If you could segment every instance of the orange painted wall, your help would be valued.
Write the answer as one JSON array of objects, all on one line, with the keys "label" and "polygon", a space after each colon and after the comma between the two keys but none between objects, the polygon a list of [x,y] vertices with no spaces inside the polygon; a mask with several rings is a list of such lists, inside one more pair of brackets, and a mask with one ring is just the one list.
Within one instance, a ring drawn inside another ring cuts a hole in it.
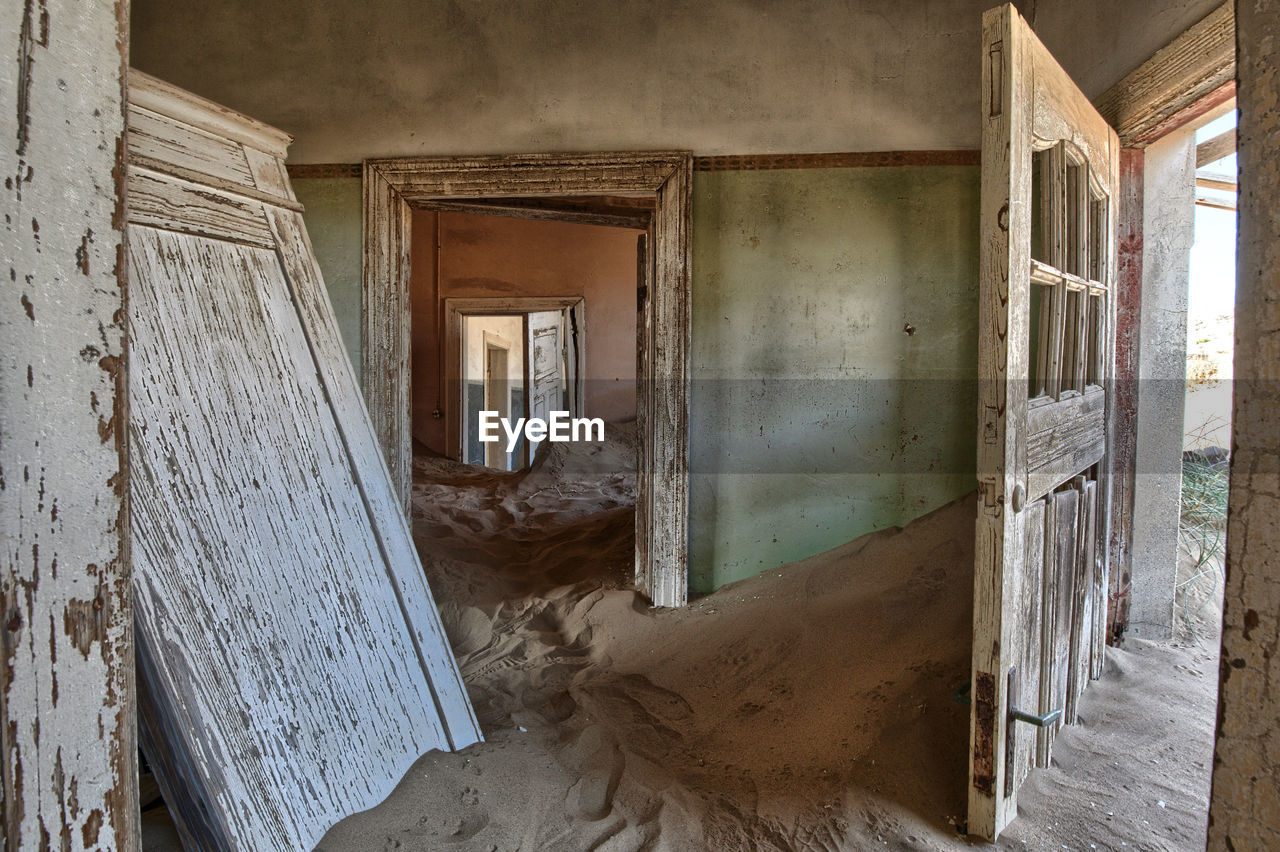
[{"label": "orange painted wall", "polygon": [[[616,422],[635,417],[636,317],[636,267],[638,230],[468,214],[414,211],[411,236],[412,393],[414,438],[436,452],[445,453],[445,424],[454,403],[443,384],[443,302],[448,297],[582,296],[586,301],[586,415]],[[431,413],[438,407],[446,416],[436,419]]]}]

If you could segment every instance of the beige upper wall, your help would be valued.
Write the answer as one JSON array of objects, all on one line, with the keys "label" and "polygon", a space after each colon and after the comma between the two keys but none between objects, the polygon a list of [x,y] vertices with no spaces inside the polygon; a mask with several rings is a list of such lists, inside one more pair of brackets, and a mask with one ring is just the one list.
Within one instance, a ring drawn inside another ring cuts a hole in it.
[{"label": "beige upper wall", "polygon": [[[131,57],[136,67],[294,133],[290,162],[345,162],[390,155],[679,148],[703,154],[978,148],[979,15],[993,0],[620,0],[584,4],[578,0],[516,0],[500,3],[391,0],[274,3],[257,0],[133,0]],[[1216,6],[1221,0],[1025,0],[1016,4],[1087,95],[1095,97]]]}]

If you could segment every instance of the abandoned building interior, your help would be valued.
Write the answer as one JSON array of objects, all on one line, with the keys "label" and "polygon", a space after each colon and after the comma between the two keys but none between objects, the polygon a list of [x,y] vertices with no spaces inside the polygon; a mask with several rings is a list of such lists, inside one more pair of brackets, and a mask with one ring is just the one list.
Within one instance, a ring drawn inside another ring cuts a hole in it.
[{"label": "abandoned building interior", "polygon": [[[1277,646],[1280,620],[1280,0],[1053,0],[518,2],[509,3],[30,0],[3,4],[4,309],[0,314],[0,518],[4,531],[0,845],[7,849],[239,850],[1046,849],[1280,849]],[[532,425],[572,419],[568,438]]]}]

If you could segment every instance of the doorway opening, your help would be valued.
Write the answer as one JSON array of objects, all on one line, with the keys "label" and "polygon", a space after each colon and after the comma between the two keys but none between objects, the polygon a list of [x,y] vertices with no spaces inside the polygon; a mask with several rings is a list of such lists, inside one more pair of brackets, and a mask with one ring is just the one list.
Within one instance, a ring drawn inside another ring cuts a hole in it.
[{"label": "doorway opening", "polygon": [[501,442],[481,443],[478,428],[470,424],[478,423],[482,411],[493,411],[500,418],[509,420],[514,410],[523,410],[528,391],[523,378],[523,360],[513,342],[523,336],[524,319],[521,315],[465,316],[462,335],[464,355],[461,379],[464,395],[459,428],[464,437],[462,461],[505,471],[513,470],[513,464],[521,464],[524,447],[520,444],[512,451],[504,450]]},{"label": "doorway opening", "polygon": [[1178,548],[1178,575],[1174,605],[1175,636],[1217,642],[1221,629],[1232,404],[1232,372],[1234,333],[1237,164],[1235,152],[1236,111],[1233,102],[1224,114],[1206,121],[1194,130],[1195,173],[1194,241],[1191,249],[1186,314],[1186,381],[1184,401]]},{"label": "doorway opening", "polygon": [[[637,330],[638,254],[644,251],[644,231],[637,227],[604,226],[566,219],[491,214],[454,203],[446,211],[430,208],[414,211],[410,241],[415,264],[411,286],[411,427],[415,460],[430,454],[464,464],[508,471],[530,468],[550,443],[587,439],[586,433],[550,434],[553,424],[590,420],[598,432],[634,432],[637,413]],[[638,459],[634,450],[626,460],[627,471],[634,477]]]},{"label": "doorway opening", "polygon": [[[636,456],[634,531],[634,584],[657,606],[683,606],[687,601],[689,281],[692,157],[687,151],[631,154],[538,155],[370,160],[364,163],[364,304],[363,371],[366,402],[396,487],[407,509],[411,491],[414,405],[427,397],[411,390],[411,293],[416,271],[430,265],[432,258],[411,246],[415,219],[424,213],[504,217],[518,220],[571,222],[638,230],[635,246],[634,332],[629,359],[635,364],[634,413]],[[426,412],[444,428],[453,421],[444,411],[450,392]],[[480,281],[473,281],[484,295],[499,295]],[[586,390],[584,403],[590,410],[592,391]]]},{"label": "doorway opening", "polygon": [[[428,205],[413,211],[409,241],[414,264],[410,289],[411,335],[412,524],[433,533],[424,553],[447,558],[456,571],[434,575],[451,625],[452,607],[520,606],[530,597],[549,595],[564,584],[588,581],[619,589],[633,581],[638,448],[636,439],[638,335],[637,292],[651,201],[582,197],[576,205],[632,209],[631,227],[583,220],[584,212],[526,208],[527,199]],[[474,663],[464,654],[464,669]]]},{"label": "doorway opening", "polygon": [[[415,455],[434,453],[467,464],[509,472],[532,466],[545,439],[525,440],[518,422],[537,418],[548,424],[556,412],[573,419],[587,417],[585,345],[586,335],[586,302],[582,296],[546,297],[443,298],[437,307],[442,315],[441,333],[437,336],[434,323],[415,337],[415,384],[421,387],[414,405]],[[633,278],[616,281],[615,299],[629,299]],[[440,351],[440,380],[433,382],[429,371],[433,352]],[[630,375],[592,381],[634,384],[634,371]],[[634,420],[634,411],[620,420],[613,411],[608,412],[616,426]],[[590,409],[603,413],[599,404]]]}]

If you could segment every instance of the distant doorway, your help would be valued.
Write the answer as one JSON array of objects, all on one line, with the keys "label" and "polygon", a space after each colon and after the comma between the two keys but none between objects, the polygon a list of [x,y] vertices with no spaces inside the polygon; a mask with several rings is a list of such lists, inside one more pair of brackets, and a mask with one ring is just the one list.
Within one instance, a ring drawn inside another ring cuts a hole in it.
[{"label": "distant doorway", "polygon": [[550,411],[563,411],[576,418],[585,415],[585,299],[574,296],[560,297],[454,298],[445,299],[445,372],[457,378],[456,397],[450,395],[445,404],[448,455],[464,463],[508,471],[530,466],[536,457],[538,443],[520,440],[508,451],[508,440],[482,442],[478,428],[482,411],[490,411],[512,422],[519,418],[548,418]]},{"label": "distant doorway", "polygon": [[[484,365],[482,381],[485,410],[495,411],[500,418],[508,419],[513,409],[511,394],[516,377],[509,369],[510,342],[495,340],[489,332],[483,331]],[[503,449],[501,442],[493,442],[484,445],[483,465],[504,470],[511,470],[511,453]],[[519,321],[519,317],[500,317],[494,319],[507,319]],[[474,331],[464,336],[470,339]],[[467,419],[464,415],[464,424]]]}]

